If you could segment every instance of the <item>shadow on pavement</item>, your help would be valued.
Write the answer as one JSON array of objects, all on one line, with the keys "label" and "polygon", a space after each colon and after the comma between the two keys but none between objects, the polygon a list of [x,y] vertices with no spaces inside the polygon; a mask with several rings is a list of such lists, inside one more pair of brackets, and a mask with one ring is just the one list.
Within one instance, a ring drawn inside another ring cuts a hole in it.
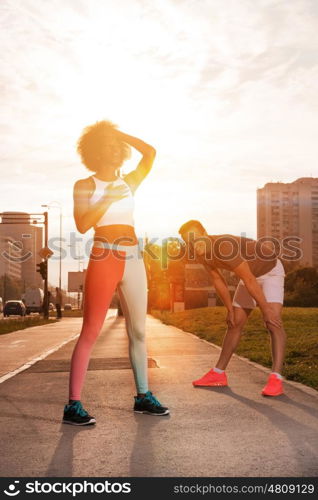
[{"label": "shadow on pavement", "polygon": [[[228,396],[238,401],[263,415],[270,420],[273,425],[286,435],[290,442],[295,458],[300,465],[304,465],[302,456],[299,456],[298,450],[302,449],[305,445],[306,450],[305,453],[307,458],[313,465],[317,463],[317,454],[311,444],[311,439],[315,429],[286,415],[277,409],[265,403],[271,401],[273,404],[276,401],[291,404],[291,399],[284,395],[274,398],[267,399],[262,396],[264,403],[253,400],[232,391],[231,387],[197,387],[196,390],[205,390],[209,392],[219,392]],[[308,411],[308,406],[293,402],[298,408],[304,406]],[[304,476],[308,474],[308,470],[304,468]]]},{"label": "shadow on pavement", "polygon": [[145,474],[145,470],[147,470],[147,476],[154,476],[158,474],[157,470],[158,468],[156,461],[156,442],[158,439],[158,433],[154,438],[152,434],[153,429],[159,424],[165,422],[169,422],[170,418],[170,414],[165,416],[155,416],[143,414],[134,414],[137,427],[137,430],[134,444],[130,459],[130,476],[135,477],[143,477]]},{"label": "shadow on pavement", "polygon": [[60,438],[47,469],[46,474],[47,477],[74,477],[73,468],[74,458],[76,458],[76,450],[74,450],[74,444],[73,442],[79,432],[88,432],[96,430],[95,425],[83,426],[75,426],[67,424],[61,424],[61,429]]},{"label": "shadow on pavement", "polygon": [[283,402],[290,405],[294,406],[302,410],[314,418],[318,419],[318,399],[317,402],[317,407],[316,409],[302,403],[300,403],[290,398],[286,395],[282,395],[279,399]]}]

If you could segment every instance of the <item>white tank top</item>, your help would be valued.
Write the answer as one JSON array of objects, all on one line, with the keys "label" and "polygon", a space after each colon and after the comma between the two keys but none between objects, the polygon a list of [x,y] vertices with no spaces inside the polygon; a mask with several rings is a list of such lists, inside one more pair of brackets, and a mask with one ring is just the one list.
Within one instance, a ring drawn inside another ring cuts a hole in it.
[{"label": "white tank top", "polygon": [[128,184],[120,176],[114,181],[103,181],[92,175],[91,177],[95,184],[95,189],[92,195],[89,199],[89,204],[93,205],[104,195],[105,189],[109,185],[113,183],[114,187],[122,184],[128,187],[128,195],[121,199],[112,203],[103,215],[97,222],[95,226],[103,226],[117,224],[121,224],[134,226],[134,220],[133,216],[134,206],[134,198],[131,190]]}]

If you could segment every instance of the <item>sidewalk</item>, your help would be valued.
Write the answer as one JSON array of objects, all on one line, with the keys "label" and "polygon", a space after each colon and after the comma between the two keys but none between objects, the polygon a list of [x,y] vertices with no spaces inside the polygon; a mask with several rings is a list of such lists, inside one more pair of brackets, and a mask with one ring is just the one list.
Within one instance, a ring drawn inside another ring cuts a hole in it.
[{"label": "sidewalk", "polygon": [[[44,359],[0,384],[1,414],[2,418],[1,435],[3,462],[0,471],[0,476],[46,476],[57,477],[80,476],[200,476],[211,477],[234,476],[316,476],[318,472],[318,439],[317,434],[318,398],[285,383],[286,395],[272,399],[264,398],[259,394],[268,375],[263,370],[237,357],[233,358],[228,372],[230,388],[193,389],[191,381],[206,372],[215,361],[219,352],[216,347],[176,328],[164,324],[148,315],[147,322],[148,342],[149,374],[150,388],[163,404],[169,406],[172,414],[168,417],[156,417],[132,413],[134,386],[132,372],[129,368],[124,318],[108,318],[93,351],[82,397],[83,404],[97,419],[96,426],[81,428],[61,424],[62,410],[67,399],[69,361],[76,339],[70,341]],[[54,338],[63,342],[80,330],[81,317],[56,323]],[[21,351],[19,365],[26,363]],[[30,329],[19,333],[29,335]],[[42,348],[47,351],[50,346],[46,345]]]},{"label": "sidewalk", "polygon": [[[0,350],[1,354],[0,375],[0,383],[30,366],[37,360],[44,358],[49,354],[71,340],[76,338],[79,334],[82,322],[82,318],[62,318],[64,320],[50,324],[37,326],[6,334],[0,335]],[[106,317],[114,316],[118,311],[110,309]]]}]

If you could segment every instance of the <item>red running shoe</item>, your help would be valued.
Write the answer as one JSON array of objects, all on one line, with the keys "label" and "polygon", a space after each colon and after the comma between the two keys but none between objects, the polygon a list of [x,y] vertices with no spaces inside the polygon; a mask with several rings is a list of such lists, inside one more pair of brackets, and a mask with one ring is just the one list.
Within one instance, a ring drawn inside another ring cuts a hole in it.
[{"label": "red running shoe", "polygon": [[195,386],[207,387],[212,386],[228,386],[227,377],[225,373],[226,372],[220,373],[216,373],[213,369],[208,372],[201,378],[192,382],[194,387]]},{"label": "red running shoe", "polygon": [[275,374],[270,374],[266,386],[263,388],[262,393],[263,396],[278,396],[283,394],[283,385],[282,380],[278,378]]}]

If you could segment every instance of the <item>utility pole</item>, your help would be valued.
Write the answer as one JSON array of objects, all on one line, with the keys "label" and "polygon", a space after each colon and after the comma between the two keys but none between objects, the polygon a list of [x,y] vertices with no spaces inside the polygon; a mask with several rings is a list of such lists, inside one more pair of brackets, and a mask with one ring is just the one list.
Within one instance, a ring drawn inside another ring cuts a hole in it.
[{"label": "utility pole", "polygon": [[[44,312],[44,318],[47,319],[49,318],[49,314],[48,293],[48,272],[45,273],[44,282]],[[44,212],[44,220],[45,236],[45,240],[44,245],[46,249],[48,246],[48,211]],[[46,258],[46,263],[48,262],[48,258]]]},{"label": "utility pole", "polygon": [[59,262],[59,285],[60,291],[62,288],[62,217],[63,219],[62,210],[62,206],[60,202],[56,201],[53,201],[48,204],[44,204],[40,205],[43,207],[52,208],[58,208],[60,212],[59,215],[59,245],[60,249]]}]

